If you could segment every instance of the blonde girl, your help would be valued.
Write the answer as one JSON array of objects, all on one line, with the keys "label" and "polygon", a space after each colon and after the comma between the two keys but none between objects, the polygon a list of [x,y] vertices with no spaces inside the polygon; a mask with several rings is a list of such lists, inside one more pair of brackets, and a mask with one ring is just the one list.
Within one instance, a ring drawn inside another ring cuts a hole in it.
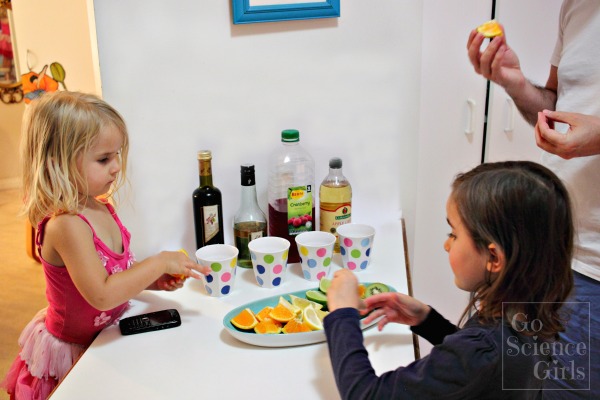
[{"label": "blonde girl", "polygon": [[198,273],[206,273],[205,268],[198,265],[180,252],[162,252],[137,263],[130,248],[130,235],[119,219],[113,207],[108,201],[125,180],[129,143],[127,129],[121,115],[109,105],[94,95],[71,92],[57,92],[45,95],[30,105],[24,114],[22,152],[24,211],[33,226],[37,226],[36,244],[46,277],[48,307],[40,311],[23,331],[19,339],[21,350],[2,384],[14,399],[45,399],[102,329],[116,322],[128,306],[128,301],[144,289],[175,290],[183,286],[183,279],[176,279],[171,275],[199,278]]}]

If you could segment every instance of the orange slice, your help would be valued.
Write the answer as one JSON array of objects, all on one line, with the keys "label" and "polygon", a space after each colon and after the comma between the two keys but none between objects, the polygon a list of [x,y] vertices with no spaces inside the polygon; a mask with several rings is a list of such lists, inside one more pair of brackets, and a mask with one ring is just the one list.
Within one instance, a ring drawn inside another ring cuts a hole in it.
[{"label": "orange slice", "polygon": [[236,327],[243,330],[249,330],[255,328],[259,321],[256,318],[253,312],[248,308],[246,308],[233,318],[231,319],[231,323]]},{"label": "orange slice", "polygon": [[311,331],[310,327],[300,320],[295,318],[294,318],[285,325],[282,330],[283,334],[287,334],[305,332],[309,332]]},{"label": "orange slice", "polygon": [[274,307],[266,306],[256,314],[256,318],[257,318],[259,322],[262,321],[269,319],[271,319],[269,316],[269,314],[273,308]]},{"label": "orange slice", "polygon": [[359,284],[358,289],[359,296],[362,300],[363,299],[366,297],[366,286],[363,284]]},{"label": "orange slice", "polygon": [[288,322],[295,317],[295,313],[282,304],[280,303],[274,308],[269,312],[269,317],[277,321],[284,323]]},{"label": "orange slice", "polygon": [[494,20],[490,20],[477,27],[477,32],[481,33],[484,37],[488,38],[492,38],[497,36],[501,36],[503,33],[501,28],[499,24]]},{"label": "orange slice", "polygon": [[267,319],[258,323],[254,328],[255,333],[260,334],[279,334],[281,331],[281,323],[271,319]]}]

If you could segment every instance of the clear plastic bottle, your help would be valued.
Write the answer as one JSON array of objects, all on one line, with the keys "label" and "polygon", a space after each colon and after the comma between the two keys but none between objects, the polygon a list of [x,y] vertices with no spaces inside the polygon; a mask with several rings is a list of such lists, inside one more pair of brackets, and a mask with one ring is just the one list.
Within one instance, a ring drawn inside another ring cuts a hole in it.
[{"label": "clear plastic bottle", "polygon": [[237,262],[240,267],[248,268],[252,268],[252,262],[250,253],[248,247],[248,243],[252,240],[262,237],[267,236],[267,220],[265,215],[258,205],[255,182],[255,169],[253,164],[241,165],[241,199],[240,206],[234,218],[234,226],[233,224],[235,244],[239,251]]},{"label": "clear plastic bottle", "polygon": [[299,144],[299,130],[290,129],[282,131],[281,136],[282,147],[272,156],[270,166],[268,188],[269,214],[269,235],[281,237],[289,240],[291,244],[288,256],[288,263],[300,262],[300,258],[295,244],[294,237],[302,232],[315,230],[315,199],[313,195],[315,187],[314,180],[314,174],[315,164],[313,158]]},{"label": "clear plastic bottle", "polygon": [[[329,173],[322,182],[320,186],[319,195],[320,213],[319,218],[321,231],[329,232],[338,237],[337,232],[337,228],[341,225],[346,224],[351,222],[351,207],[352,190],[350,184],[343,174],[342,169],[342,160],[336,157],[329,160]],[[337,238],[334,249],[335,253],[340,251],[339,240]]]}]

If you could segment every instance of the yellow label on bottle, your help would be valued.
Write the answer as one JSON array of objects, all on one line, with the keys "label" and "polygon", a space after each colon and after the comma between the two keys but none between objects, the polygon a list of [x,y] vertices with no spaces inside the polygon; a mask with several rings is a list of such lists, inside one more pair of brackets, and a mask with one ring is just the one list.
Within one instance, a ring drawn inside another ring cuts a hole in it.
[{"label": "yellow label on bottle", "polygon": [[337,236],[337,227],[351,222],[351,203],[340,203],[335,205],[335,207],[331,207],[333,203],[328,203],[329,209],[320,208],[320,230],[323,231],[329,232]]}]

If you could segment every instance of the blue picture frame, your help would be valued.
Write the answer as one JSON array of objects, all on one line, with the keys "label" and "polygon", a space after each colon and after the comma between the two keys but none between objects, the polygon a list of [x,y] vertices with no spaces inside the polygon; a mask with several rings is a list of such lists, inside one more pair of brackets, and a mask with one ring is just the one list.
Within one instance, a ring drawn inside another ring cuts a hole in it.
[{"label": "blue picture frame", "polygon": [[327,0],[318,2],[262,5],[251,5],[251,0],[232,0],[233,16],[233,24],[246,24],[251,23],[309,19],[318,18],[334,18],[340,16],[340,0]]}]

